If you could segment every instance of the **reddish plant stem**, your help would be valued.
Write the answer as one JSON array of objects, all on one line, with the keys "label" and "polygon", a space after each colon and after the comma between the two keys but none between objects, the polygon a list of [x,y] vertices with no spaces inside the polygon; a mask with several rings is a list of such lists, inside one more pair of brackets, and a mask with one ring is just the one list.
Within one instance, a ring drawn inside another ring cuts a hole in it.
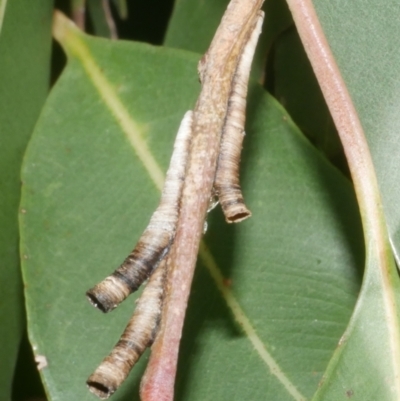
[{"label": "reddish plant stem", "polygon": [[[377,179],[368,145],[359,118],[320,24],[313,5],[312,0],[287,0],[300,36],[340,136],[344,149],[351,173],[360,210],[364,231],[367,254],[366,270],[364,276],[364,280],[361,292],[365,291],[368,286],[368,277],[376,276],[384,289],[382,294],[385,302],[385,312],[390,330],[390,339],[393,358],[392,360],[395,377],[400,377],[400,365],[397,358],[400,353],[400,338],[398,314],[396,308],[398,308],[393,286],[394,278],[397,274],[390,249],[389,237],[386,225]],[[400,394],[400,385],[397,379],[396,391]],[[376,264],[370,262],[375,259],[379,268],[375,269]]]},{"label": "reddish plant stem", "polygon": [[72,14],[72,18],[76,25],[83,31],[85,31],[85,24],[86,4],[86,0],[72,0],[71,2]]},{"label": "reddish plant stem", "polygon": [[199,66],[202,85],[202,89],[194,111],[193,138],[183,192],[175,240],[167,260],[168,275],[166,296],[164,302],[160,329],[152,348],[152,352],[149,363],[141,384],[141,401],[173,401],[174,387],[180,339],[198,251],[216,170],[221,134],[227,109],[231,86],[238,59],[258,17],[258,12],[264,0],[232,0],[229,5],[208,51],[201,61]]},{"label": "reddish plant stem", "polygon": [[332,116],[342,142],[353,180],[366,234],[374,236],[373,241],[378,241],[386,236],[379,224],[383,217],[377,182],[372,160],[362,127],[348,91],[329,46],[315,11],[312,0],[287,0],[300,36]]}]

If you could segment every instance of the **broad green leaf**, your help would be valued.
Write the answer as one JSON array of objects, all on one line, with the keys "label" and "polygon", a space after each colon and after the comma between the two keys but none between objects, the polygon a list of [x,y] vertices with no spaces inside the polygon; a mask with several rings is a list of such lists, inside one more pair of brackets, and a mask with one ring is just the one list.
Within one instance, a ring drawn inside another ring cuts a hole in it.
[{"label": "broad green leaf", "polygon": [[0,186],[0,314],[0,338],[2,346],[0,362],[0,400],[10,400],[11,382],[23,326],[23,307],[22,288],[19,267],[18,242],[18,206],[20,198],[20,169],[25,148],[48,90],[51,39],[50,31],[52,1],[28,2],[22,0],[2,1],[0,3]]},{"label": "broad green leaf", "polygon": [[302,131],[320,151],[324,153],[332,162],[343,170],[346,170],[343,150],[332,119],[304,49],[296,30],[294,26],[280,35],[274,43],[273,72],[273,90],[276,97],[285,108]]},{"label": "broad green leaf", "polygon": [[[366,0],[348,3],[337,1],[327,3],[315,2],[321,22],[350,92],[368,139],[376,169],[384,203],[384,210],[394,250],[398,252],[398,231],[399,214],[396,208],[398,196],[397,169],[389,168],[398,162],[397,115],[394,111],[398,105],[395,78],[400,59],[399,53],[390,50],[396,46],[399,30],[395,13],[400,11],[398,4],[391,1],[378,5]],[[400,282],[391,251],[384,234],[371,244],[371,219],[367,215],[366,225],[367,260],[362,289],[351,321],[332,359],[314,400],[320,401],[354,400],[398,400],[400,396]],[[375,227],[385,233],[386,221],[374,221]]]},{"label": "broad green leaf", "polygon": [[[164,44],[166,46],[184,49],[200,53],[202,54],[206,52],[228,4],[230,0],[196,1],[198,0],[177,0],[174,9],[168,28]],[[264,5],[265,19],[263,30],[260,38],[253,65],[252,76],[259,80],[263,81],[265,72],[267,55],[273,41],[279,33],[280,33],[293,23],[285,1],[281,0],[267,0]]]},{"label": "broad green leaf", "polygon": [[[22,206],[26,211],[21,220],[23,267],[30,332],[36,354],[44,356],[48,365],[41,371],[51,401],[93,400],[83,383],[118,339],[134,307],[135,294],[110,314],[104,315],[90,306],[84,295],[87,289],[110,273],[131,250],[147,223],[159,199],[157,171],[166,169],[177,127],[185,111],[193,108],[200,89],[196,69],[200,55],[136,43],[114,42],[82,35],[69,23],[59,16],[54,30],[68,52],[68,65],[49,97],[27,152],[23,169],[24,188]],[[253,213],[251,220],[237,226],[227,226],[217,211],[212,212],[195,279],[183,335],[177,383],[177,400],[304,400],[312,396],[351,314],[358,293],[363,254],[362,236],[356,203],[350,183],[325,161],[303,137],[280,105],[255,84],[251,87],[242,176],[245,197]],[[147,359],[145,355],[120,390],[113,397],[114,401],[138,400],[138,385]],[[138,154],[138,143],[145,151]]]},{"label": "broad green leaf", "polygon": [[229,2],[229,0],[216,0],[211,2],[207,1],[200,2],[191,0],[179,0],[175,2],[174,9],[168,27],[164,42],[165,46],[180,48],[196,52],[202,54],[206,52],[208,48]]}]

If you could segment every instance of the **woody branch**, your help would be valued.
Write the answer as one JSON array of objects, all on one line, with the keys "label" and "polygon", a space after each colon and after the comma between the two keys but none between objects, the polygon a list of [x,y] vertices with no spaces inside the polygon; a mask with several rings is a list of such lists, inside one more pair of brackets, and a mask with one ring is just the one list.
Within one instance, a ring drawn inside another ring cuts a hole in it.
[{"label": "woody branch", "polygon": [[225,14],[208,51],[200,63],[199,69],[202,85],[202,89],[194,111],[193,122],[193,137],[183,190],[175,239],[167,259],[167,283],[160,328],[152,348],[151,357],[141,385],[141,401],[173,401],[173,395],[178,353],[184,318],[205,218],[214,181],[220,147],[221,134],[227,112],[232,82],[240,55],[259,17],[259,13],[263,0],[232,0]]}]

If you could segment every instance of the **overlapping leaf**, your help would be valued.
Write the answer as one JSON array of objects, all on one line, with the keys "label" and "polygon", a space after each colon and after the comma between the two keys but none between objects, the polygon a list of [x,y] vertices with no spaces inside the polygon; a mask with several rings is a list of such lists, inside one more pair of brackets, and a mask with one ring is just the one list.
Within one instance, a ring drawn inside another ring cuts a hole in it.
[{"label": "overlapping leaf", "polygon": [[0,4],[0,181],[1,187],[0,196],[0,338],[2,345],[0,364],[0,400],[9,400],[11,385],[19,343],[23,327],[23,306],[22,289],[19,268],[18,241],[18,208],[20,192],[20,170],[23,153],[47,93],[49,76],[51,1],[43,1],[38,4],[16,0],[12,1],[2,0]]},{"label": "overlapping leaf", "polygon": [[[315,400],[334,401],[351,398],[355,400],[397,400],[400,395],[399,377],[400,373],[400,311],[400,281],[384,233],[387,222],[394,252],[398,255],[399,244],[398,240],[399,214],[397,210],[398,189],[397,169],[391,168],[398,160],[396,105],[398,85],[394,84],[400,57],[396,49],[398,25],[395,13],[399,8],[396,2],[388,2],[382,7],[367,1],[355,1],[350,4],[335,1],[328,4],[316,3],[317,11],[347,86],[351,94],[368,139],[377,173],[383,199],[386,222],[381,216],[366,216],[367,262],[362,291],[349,326],[329,366]],[[380,230],[380,236],[375,235]]]},{"label": "overlapping leaf", "polygon": [[[83,36],[66,24],[63,41],[69,52],[68,65],[48,100],[27,153],[23,171],[24,188],[22,206],[26,212],[21,219],[23,266],[30,331],[36,354],[45,358],[47,366],[41,371],[51,399],[63,401],[92,399],[83,382],[118,339],[134,306],[134,296],[109,315],[103,315],[89,305],[84,298],[85,291],[113,270],[133,247],[158,201],[159,194],[133,143],[145,141],[151,157],[165,169],[170,155],[176,130],[185,111],[193,107],[199,88],[196,70],[198,55],[132,43],[112,42]],[[196,274],[183,337],[177,384],[177,399],[194,401],[207,399],[230,400],[300,400],[311,397],[351,314],[359,287],[359,269],[363,262],[362,236],[354,197],[350,184],[316,152],[300,134],[284,110],[257,86],[251,88],[242,178],[246,198],[254,217],[240,226],[227,226],[216,211],[209,218],[209,228],[205,240],[211,253],[204,253]],[[113,400],[133,400],[146,360],[145,356]]]},{"label": "overlapping leaf", "polygon": [[273,61],[273,82],[274,94],[286,109],[302,131],[318,149],[326,155],[328,159],[340,168],[346,172],[343,150],[332,119],[306,54],[306,53],[294,26],[282,34],[275,42],[275,51]]}]

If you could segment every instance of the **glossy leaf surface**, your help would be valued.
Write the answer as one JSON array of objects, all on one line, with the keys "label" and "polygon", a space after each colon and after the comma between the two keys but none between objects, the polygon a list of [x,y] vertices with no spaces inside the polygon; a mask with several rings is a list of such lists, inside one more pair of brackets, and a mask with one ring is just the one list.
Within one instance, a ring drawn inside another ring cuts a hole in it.
[{"label": "glossy leaf surface", "polygon": [[0,4],[0,186],[0,314],[0,338],[2,346],[0,362],[0,400],[10,400],[11,381],[13,376],[19,344],[24,326],[23,319],[23,302],[18,249],[18,208],[20,197],[20,171],[24,150],[48,91],[50,46],[51,1],[42,1],[37,4],[18,0],[8,1],[2,0]]},{"label": "glossy leaf surface", "polygon": [[[400,11],[400,4],[393,0],[387,1],[382,4],[366,0],[346,2],[335,0],[328,3],[315,2],[316,11],[353,100],[367,137],[375,166],[393,246],[397,254],[400,255],[400,209],[398,205],[400,197],[400,170],[396,167],[400,165],[400,146],[398,146],[398,134],[400,126],[400,116],[397,112],[400,102],[399,91],[400,52],[398,50],[400,39],[400,28],[397,17]],[[397,255],[398,263],[400,259]]]},{"label": "glossy leaf surface", "polygon": [[[384,233],[387,221],[393,247],[396,253],[399,245],[397,240],[398,218],[397,206],[398,188],[392,179],[396,177],[394,170],[389,170],[388,165],[397,159],[397,135],[394,131],[396,126],[396,120],[391,112],[394,98],[388,92],[393,94],[394,88],[393,81],[396,68],[396,56],[392,58],[395,62],[389,65],[384,57],[395,41],[388,40],[396,32],[397,20],[393,13],[398,6],[391,2],[382,7],[363,1],[358,1],[347,4],[338,1],[328,4],[315,3],[330,45],[354,102],[360,119],[366,133],[375,165],[384,205],[384,214],[367,215],[364,209],[367,245],[367,257],[366,272],[361,293],[351,321],[329,366],[319,390],[313,400],[344,400],[350,398],[356,400],[374,399],[387,400],[398,400],[400,396],[399,378],[400,374],[400,281],[389,245]],[[373,178],[365,174],[359,180],[371,180],[373,186]],[[354,169],[360,168],[356,165],[363,163],[361,158],[355,161]],[[360,204],[366,205],[369,198],[360,198]],[[354,139],[348,143],[355,148],[358,140]],[[331,106],[337,109],[339,105],[335,104]],[[295,10],[295,2],[291,5]]]},{"label": "glossy leaf surface", "polygon": [[331,161],[342,170],[346,171],[343,150],[333,122],[305,51],[294,25],[278,37],[274,43],[273,72],[273,84],[274,94],[279,102],[284,106],[301,130],[320,151]]},{"label": "glossy leaf surface", "polygon": [[[169,159],[176,130],[185,111],[193,107],[200,88],[195,67],[200,56],[187,52],[157,48],[137,43],[115,42],[83,36],[67,23],[59,21],[59,34],[69,54],[68,66],[49,97],[28,150],[23,170],[24,188],[22,206],[26,211],[21,220],[23,267],[31,335],[37,353],[48,362],[42,373],[51,400],[92,399],[85,386],[84,381],[118,339],[134,306],[135,295],[110,314],[104,315],[91,307],[84,297],[85,291],[112,271],[130,251],[147,223],[160,197],[143,154],[138,155],[135,143],[145,143],[151,158],[165,170]],[[212,212],[205,241],[210,252],[203,251],[197,271],[183,335],[177,385],[177,399],[194,401],[212,398],[220,400],[301,400],[311,397],[351,314],[358,293],[363,251],[361,230],[353,192],[347,180],[326,162],[302,136],[278,103],[253,84],[251,89],[242,176],[245,197],[254,217],[239,226],[227,226],[217,211]],[[114,400],[138,399],[138,384],[147,357],[144,357],[120,390],[113,396]]]}]

